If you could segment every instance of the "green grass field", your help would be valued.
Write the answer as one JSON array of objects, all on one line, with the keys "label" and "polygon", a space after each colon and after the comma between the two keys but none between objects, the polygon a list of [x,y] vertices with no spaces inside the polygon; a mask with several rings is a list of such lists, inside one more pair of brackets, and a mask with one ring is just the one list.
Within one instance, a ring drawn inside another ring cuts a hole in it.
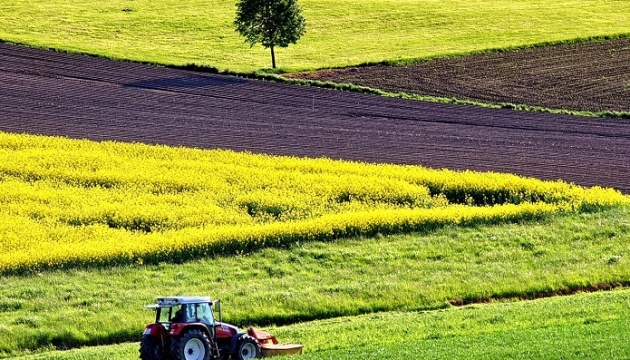
[{"label": "green grass field", "polygon": [[[70,270],[27,276],[4,277],[0,286],[0,352],[5,356],[14,356],[22,351],[114,343],[139,340],[144,323],[152,321],[152,314],[143,309],[143,305],[153,302],[157,296],[206,294],[224,300],[224,320],[243,326],[255,324],[270,325],[392,311],[410,311],[449,308],[448,299],[477,299],[527,296],[542,292],[599,283],[630,282],[630,263],[627,258],[630,239],[630,208],[623,207],[595,213],[554,217],[544,222],[467,228],[452,227],[429,233],[321,243],[298,244],[288,249],[268,249],[248,255],[194,261],[178,265],[172,264],[93,270]],[[361,334],[361,326],[357,324],[355,336]]]},{"label": "green grass field", "polygon": [[[305,354],[299,359],[387,359],[400,358],[463,359],[626,359],[630,357],[630,346],[626,340],[630,334],[630,290],[600,293],[582,294],[531,301],[477,305],[430,312],[392,312],[303,323],[269,330],[288,341],[295,341],[305,344]],[[138,343],[125,343],[120,345],[95,347],[63,352],[48,352],[16,358],[22,360],[93,360],[111,358],[122,360],[137,359]]]},{"label": "green grass field", "polygon": [[[296,45],[277,50],[278,66],[288,71],[353,65],[388,60],[423,58],[496,48],[504,48],[545,42],[630,32],[630,2],[615,0],[478,0],[346,0],[342,1],[320,0],[300,0],[307,22],[307,35]],[[89,0],[79,2],[71,0],[0,1],[0,39],[42,47],[97,54],[113,58],[179,65],[193,63],[237,71],[250,71],[270,67],[270,55],[260,46],[251,48],[236,34],[232,25],[236,1],[208,0],[192,0],[183,2],[175,0],[113,0],[109,1]]]},{"label": "green grass field", "polygon": [[[256,324],[269,327],[281,340],[305,343],[308,352],[300,359],[390,359],[394,358],[477,359],[630,359],[630,290],[624,290],[527,301],[506,301],[600,283],[630,283],[630,206],[597,212],[554,217],[540,222],[459,228],[449,227],[432,232],[321,243],[297,244],[285,249],[265,249],[254,253],[197,260],[184,263],[52,271],[22,276],[0,276],[0,358],[44,360],[138,359],[138,341],[144,324],[153,318],[142,306],[162,295],[208,295],[223,299],[225,320],[242,326]],[[348,0],[344,1],[300,0],[308,22],[307,35],[296,45],[276,51],[279,67],[290,71],[432,57],[574,39],[630,33],[630,1],[620,0]],[[236,0],[109,0],[33,0],[0,2],[0,39],[39,47],[94,54],[112,58],[172,65],[196,64],[241,72],[270,68],[269,53],[260,46],[250,48],[232,29]],[[481,300],[490,298],[506,302],[453,308],[449,299]],[[54,348],[89,346],[61,352]]]}]

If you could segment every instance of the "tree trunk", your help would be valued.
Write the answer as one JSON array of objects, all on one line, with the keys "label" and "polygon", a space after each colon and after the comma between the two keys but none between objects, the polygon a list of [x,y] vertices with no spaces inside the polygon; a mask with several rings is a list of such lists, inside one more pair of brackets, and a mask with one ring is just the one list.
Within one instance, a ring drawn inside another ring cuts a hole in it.
[{"label": "tree trunk", "polygon": [[271,46],[270,48],[271,52],[272,62],[272,68],[275,69],[276,67],[275,54],[274,50],[274,46]]}]

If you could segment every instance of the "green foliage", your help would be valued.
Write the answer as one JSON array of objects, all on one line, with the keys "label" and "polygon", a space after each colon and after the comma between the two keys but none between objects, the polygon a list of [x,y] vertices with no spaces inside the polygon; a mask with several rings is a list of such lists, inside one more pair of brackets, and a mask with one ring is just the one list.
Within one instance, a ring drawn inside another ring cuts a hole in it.
[{"label": "green foliage", "polygon": [[304,35],[306,27],[306,21],[302,13],[302,9],[298,5],[296,0],[240,0],[237,4],[237,10],[234,24],[238,33],[243,36],[252,47],[257,43],[261,43],[263,47],[271,49],[272,63],[272,68],[276,69],[274,47],[286,47],[290,44],[295,44]]},{"label": "green foliage", "polygon": [[282,47],[286,47],[290,44],[294,44],[304,35],[306,22],[302,14],[302,10],[298,5],[296,0],[240,0],[237,5],[237,9],[236,18],[234,22],[236,29],[252,46],[259,42],[266,48],[277,46]]},{"label": "green foliage", "polygon": [[[484,301],[508,298],[529,298],[541,293],[561,292],[601,283],[630,283],[630,264],[627,244],[630,240],[630,207],[624,207],[594,213],[554,217],[543,222],[467,228],[450,227],[434,232],[400,236],[377,236],[373,239],[356,239],[325,243],[296,244],[288,249],[266,249],[259,252],[230,257],[220,257],[181,264],[140,265],[88,270],[68,270],[28,276],[5,276],[0,283],[0,299],[7,299],[0,316],[0,355],[13,356],[27,350],[119,343],[125,341],[139,341],[143,326],[154,317],[142,307],[161,295],[208,295],[223,300],[224,320],[241,326],[280,324],[390,311],[409,311],[448,308],[450,298]],[[303,340],[279,331],[283,340]],[[356,334],[346,336],[360,336],[361,323],[357,323]],[[343,319],[351,327],[353,319]],[[331,342],[322,337],[318,342]]]}]

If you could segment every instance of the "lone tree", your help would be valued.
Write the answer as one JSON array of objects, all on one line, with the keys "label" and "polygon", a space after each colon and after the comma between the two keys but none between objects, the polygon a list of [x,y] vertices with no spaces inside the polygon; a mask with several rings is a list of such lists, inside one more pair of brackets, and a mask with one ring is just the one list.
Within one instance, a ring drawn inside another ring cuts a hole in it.
[{"label": "lone tree", "polygon": [[286,47],[290,44],[295,44],[305,32],[306,21],[302,14],[302,10],[298,5],[296,0],[239,0],[237,7],[236,17],[234,24],[238,33],[246,38],[246,42],[249,42],[252,47],[257,43],[261,43],[266,48],[271,48],[272,67],[276,69],[274,46]]}]

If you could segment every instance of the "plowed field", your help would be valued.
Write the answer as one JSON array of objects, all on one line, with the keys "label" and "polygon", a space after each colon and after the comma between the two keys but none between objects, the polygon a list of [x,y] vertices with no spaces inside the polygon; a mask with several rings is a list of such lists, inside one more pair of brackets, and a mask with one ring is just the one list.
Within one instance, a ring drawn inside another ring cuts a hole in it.
[{"label": "plowed field", "polygon": [[382,65],[329,70],[292,75],[299,78],[363,85],[392,92],[399,92],[474,100],[487,102],[535,105],[544,107],[598,112],[603,111],[630,111],[630,38],[613,40],[530,48],[516,51],[500,52],[421,62],[407,66],[390,66]]},{"label": "plowed field", "polygon": [[23,132],[100,140],[117,140],[208,148],[226,148],[283,155],[340,158],[366,161],[417,164],[438,168],[492,170],[549,179],[560,179],[585,185],[606,185],[630,193],[630,120],[599,119],[430,103],[294,86],[128,63],[113,62],[92,57],[64,54],[0,44],[0,131]]}]

